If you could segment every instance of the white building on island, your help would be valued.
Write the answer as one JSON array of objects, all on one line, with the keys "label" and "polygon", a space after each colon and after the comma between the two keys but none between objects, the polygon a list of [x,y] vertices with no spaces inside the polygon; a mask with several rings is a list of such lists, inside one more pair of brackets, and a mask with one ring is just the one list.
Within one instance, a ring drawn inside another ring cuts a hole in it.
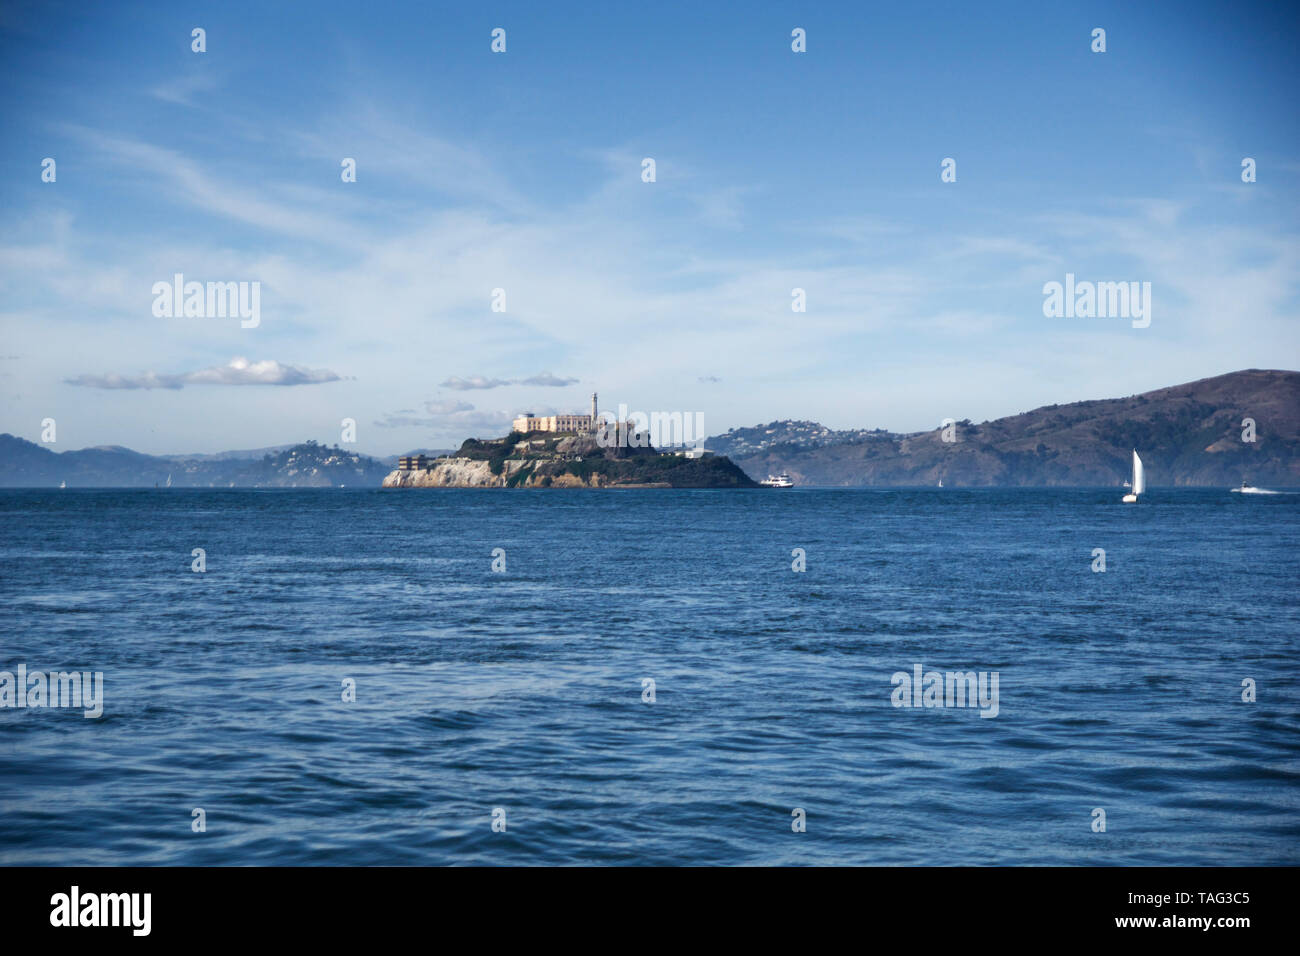
[{"label": "white building on island", "polygon": [[514,418],[512,427],[515,432],[525,433],[538,431],[547,432],[572,432],[585,435],[596,430],[598,421],[597,393],[591,395],[591,415],[568,414],[564,415],[536,416],[528,411]]}]

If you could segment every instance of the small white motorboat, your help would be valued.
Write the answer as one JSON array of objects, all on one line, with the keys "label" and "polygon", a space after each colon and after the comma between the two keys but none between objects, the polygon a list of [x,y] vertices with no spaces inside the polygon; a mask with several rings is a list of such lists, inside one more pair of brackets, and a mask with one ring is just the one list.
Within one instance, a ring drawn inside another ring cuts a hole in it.
[{"label": "small white motorboat", "polygon": [[1232,488],[1231,492],[1235,493],[1252,494],[1263,494],[1267,495],[1280,493],[1272,490],[1257,488],[1248,484],[1244,479],[1240,487]]}]

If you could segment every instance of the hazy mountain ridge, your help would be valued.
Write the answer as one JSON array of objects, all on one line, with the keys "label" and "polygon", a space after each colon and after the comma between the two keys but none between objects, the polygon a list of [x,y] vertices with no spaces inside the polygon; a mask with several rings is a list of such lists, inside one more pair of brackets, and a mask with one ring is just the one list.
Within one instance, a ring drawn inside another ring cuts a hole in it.
[{"label": "hazy mountain ridge", "polygon": [[[1117,485],[1128,476],[1131,448],[1143,454],[1149,485],[1234,486],[1245,479],[1259,486],[1300,487],[1300,371],[1246,370],[1128,397],[1049,406],[976,425],[965,419],[954,427],[955,443],[943,443],[941,430],[907,434],[878,429],[833,430],[812,421],[787,420],[732,430],[705,441],[710,452],[729,457],[754,480],[785,470],[803,485],[854,486],[934,485],[942,478],[946,486],[990,486]],[[149,456],[117,445],[62,452],[7,434],[0,434],[0,487],[53,487],[66,480],[69,487],[151,487],[165,484],[170,474],[173,487],[277,487],[378,486],[396,465],[396,455],[379,459],[310,441],[276,450],[235,451],[204,455]],[[1244,418],[1255,420],[1256,442],[1242,442]]]},{"label": "hazy mountain ridge", "polygon": [[258,459],[268,455],[274,455],[294,447],[293,443],[289,443],[255,449],[229,450],[215,453],[194,453],[154,456],[171,460],[213,461]]},{"label": "hazy mountain ridge", "polygon": [[[942,430],[909,434],[874,431],[835,432],[812,422],[782,422],[732,431],[708,440],[705,447],[731,456],[752,478],[786,470],[799,484],[838,486],[886,486],[935,485],[942,478],[946,486],[1080,486],[1117,485],[1129,475],[1131,450],[1137,447],[1146,465],[1149,486],[1235,486],[1244,478],[1257,485],[1300,486],[1300,372],[1251,369],[1126,397],[1049,406],[976,425],[964,420],[954,428],[955,443],[942,442]],[[1256,442],[1242,441],[1243,419],[1255,421]],[[853,437],[833,442],[815,440],[822,435]],[[752,447],[748,455],[725,450]]]},{"label": "hazy mountain ridge", "polygon": [[225,457],[225,453],[200,458],[191,456],[150,456],[117,446],[103,446],[59,453],[9,434],[0,434],[0,487],[51,487],[66,481],[68,487],[164,487],[170,476],[172,487],[326,487],[342,485],[377,486],[392,466],[373,458],[310,441],[257,457]]}]

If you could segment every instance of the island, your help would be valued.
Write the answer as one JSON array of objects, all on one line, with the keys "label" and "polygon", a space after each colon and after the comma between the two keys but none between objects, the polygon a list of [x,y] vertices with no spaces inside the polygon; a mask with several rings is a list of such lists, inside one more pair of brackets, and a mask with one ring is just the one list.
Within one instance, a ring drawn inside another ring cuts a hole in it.
[{"label": "island", "polygon": [[727,457],[708,454],[694,448],[662,453],[650,445],[624,441],[604,442],[600,434],[575,431],[570,433],[544,429],[513,432],[501,439],[466,439],[456,453],[443,457],[407,456],[399,460],[399,468],[383,478],[382,487],[389,488],[754,488],[758,485]]}]

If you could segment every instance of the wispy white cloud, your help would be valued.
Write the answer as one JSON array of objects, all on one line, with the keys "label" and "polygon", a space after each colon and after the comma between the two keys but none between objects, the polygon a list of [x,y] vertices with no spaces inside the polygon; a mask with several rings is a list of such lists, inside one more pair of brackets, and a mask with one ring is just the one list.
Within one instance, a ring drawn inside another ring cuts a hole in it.
[{"label": "wispy white cloud", "polygon": [[198,94],[216,90],[220,84],[214,74],[203,72],[193,72],[185,75],[169,79],[150,88],[149,93],[154,98],[177,105],[194,106],[194,97]]},{"label": "wispy white cloud", "polygon": [[518,384],[529,386],[546,387],[565,387],[577,383],[580,379],[556,376],[548,371],[519,381]]},{"label": "wispy white cloud", "polygon": [[218,176],[177,150],[153,145],[139,140],[75,126],[66,126],[66,131],[101,152],[105,157],[134,172],[150,177],[164,188],[175,203],[196,208],[216,217],[241,223],[274,233],[309,239],[316,243],[349,243],[355,240],[356,228],[347,221],[320,212],[325,207],[323,191],[305,191],[298,185],[295,199],[285,198],[285,190],[248,183],[231,176]]},{"label": "wispy white cloud", "polygon": [[288,133],[304,155],[316,157],[336,170],[343,156],[356,159],[357,182],[376,179],[402,182],[408,189],[426,188],[451,200],[499,211],[528,212],[534,205],[480,149],[413,127],[367,101],[357,100],[342,104],[337,113],[311,129]]},{"label": "wispy white cloud", "polygon": [[490,378],[479,376],[471,376],[466,378],[452,377],[440,383],[440,387],[444,387],[459,391],[472,390],[483,390],[496,388],[513,384],[513,380]]},{"label": "wispy white cloud", "polygon": [[102,389],[121,390],[179,389],[189,385],[243,386],[250,385],[294,386],[328,383],[342,380],[341,376],[327,369],[306,369],[269,360],[254,362],[242,357],[235,357],[228,365],[175,374],[161,374],[150,371],[134,375],[124,375],[113,373],[97,375],[86,374],[66,379],[68,384]]},{"label": "wispy white cloud", "polygon": [[417,414],[409,410],[387,414],[374,422],[375,427],[386,428],[415,428],[464,437],[472,433],[495,434],[504,433],[513,417],[513,413],[505,410],[490,411],[477,409],[472,403],[456,400],[432,400],[424,403],[424,414]]},{"label": "wispy white cloud", "polygon": [[444,387],[459,391],[492,389],[506,386],[519,385],[539,387],[565,387],[577,383],[580,379],[553,375],[549,370],[530,377],[521,379],[508,379],[490,378],[483,376],[458,377],[454,376],[440,383],[440,387]]}]

